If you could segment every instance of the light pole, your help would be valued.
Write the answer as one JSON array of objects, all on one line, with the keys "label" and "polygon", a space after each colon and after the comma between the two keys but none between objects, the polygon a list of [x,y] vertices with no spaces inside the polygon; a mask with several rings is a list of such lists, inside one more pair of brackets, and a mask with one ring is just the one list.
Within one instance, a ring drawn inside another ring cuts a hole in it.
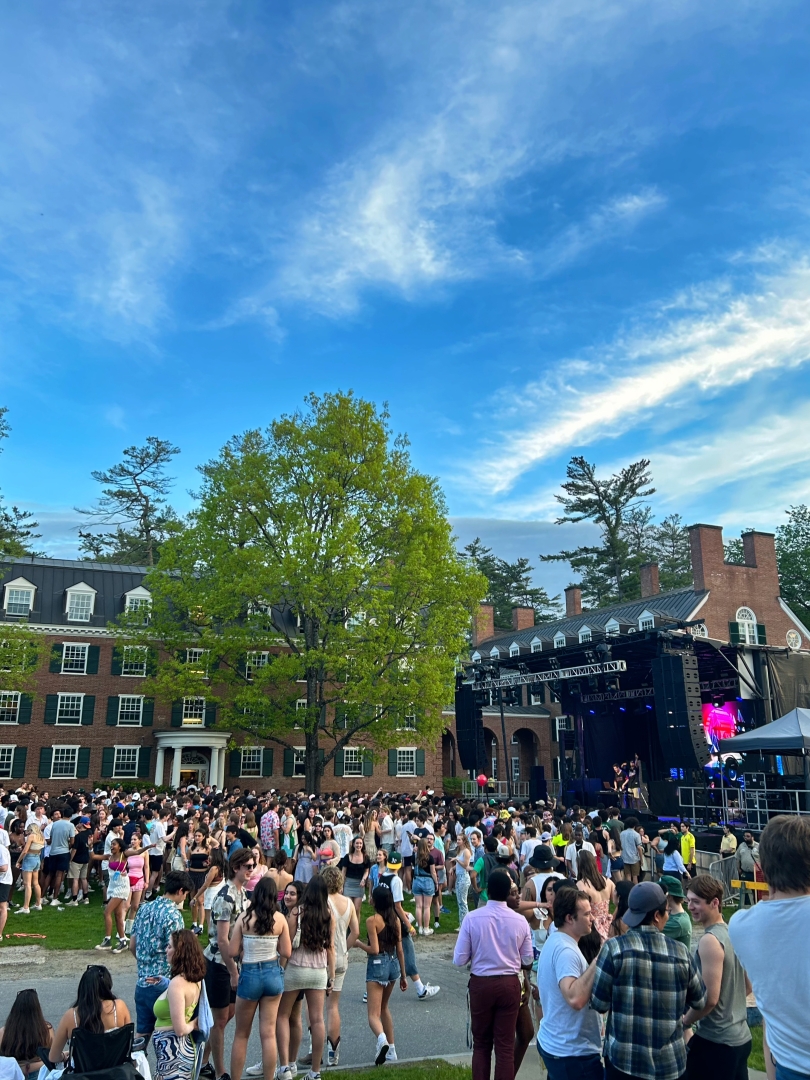
[{"label": "light pole", "polygon": [[511,771],[507,754],[507,747],[503,695],[502,689],[499,685],[497,689],[500,714],[502,739],[503,750],[504,766],[506,772],[507,794],[510,803],[512,799],[512,782]]}]

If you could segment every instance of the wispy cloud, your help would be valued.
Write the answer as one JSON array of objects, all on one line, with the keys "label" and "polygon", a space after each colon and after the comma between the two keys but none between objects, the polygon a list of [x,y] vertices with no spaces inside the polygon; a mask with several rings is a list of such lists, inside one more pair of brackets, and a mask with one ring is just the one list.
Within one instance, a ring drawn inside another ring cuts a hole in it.
[{"label": "wispy cloud", "polygon": [[117,405],[108,406],[104,411],[104,420],[111,426],[124,431],[126,427],[126,412],[121,406]]}]

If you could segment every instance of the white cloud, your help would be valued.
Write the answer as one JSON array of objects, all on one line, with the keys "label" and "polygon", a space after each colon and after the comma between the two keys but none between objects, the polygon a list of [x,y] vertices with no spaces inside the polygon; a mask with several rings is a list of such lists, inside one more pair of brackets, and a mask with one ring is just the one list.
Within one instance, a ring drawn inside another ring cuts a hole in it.
[{"label": "white cloud", "polygon": [[[731,386],[760,378],[765,374],[797,367],[810,361],[810,264],[806,258],[784,259],[781,270],[759,278],[748,292],[737,294],[711,286],[699,298],[697,309],[676,317],[670,305],[662,306],[644,329],[619,338],[604,348],[599,359],[572,360],[559,365],[540,380],[508,393],[519,402],[521,416],[535,408],[543,421],[515,430],[514,416],[509,415],[511,430],[494,445],[486,447],[472,467],[476,482],[492,494],[507,493],[520,477],[548,459],[625,433],[651,417],[655,409],[689,408],[689,397],[696,394],[703,400],[720,395]],[[554,403],[554,423],[549,425],[546,413],[549,401]],[[527,514],[536,512],[535,500],[525,500]]]},{"label": "white cloud", "polygon": [[117,405],[108,406],[104,411],[104,417],[106,422],[111,426],[125,431],[126,425],[126,412],[121,406]]}]

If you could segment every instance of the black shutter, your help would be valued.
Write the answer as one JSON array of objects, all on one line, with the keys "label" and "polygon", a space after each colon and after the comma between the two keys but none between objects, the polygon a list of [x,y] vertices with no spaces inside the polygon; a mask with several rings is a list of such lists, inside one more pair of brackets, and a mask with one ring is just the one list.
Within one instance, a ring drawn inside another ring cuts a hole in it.
[{"label": "black shutter", "polygon": [[147,647],[146,652],[146,672],[147,676],[154,676],[157,672],[158,660],[156,650]]},{"label": "black shutter", "polygon": [[416,764],[416,776],[425,776],[425,750],[418,747],[415,754]]},{"label": "black shutter", "polygon": [[78,751],[77,759],[76,778],[86,779],[89,775],[90,759],[91,752],[90,748],[82,747]]},{"label": "black shutter", "polygon": [[729,622],[729,640],[732,645],[739,645],[741,642],[741,636],[739,624],[738,622]]},{"label": "black shutter", "polygon": [[32,712],[33,698],[31,695],[21,694],[19,703],[18,714],[18,724],[30,724]]},{"label": "black shutter", "polygon": [[56,724],[58,708],[58,694],[48,694],[46,698],[44,716],[44,722],[47,726]]},{"label": "black shutter", "polygon": [[154,699],[150,698],[146,698],[143,700],[142,711],[142,726],[153,726],[154,710]]},{"label": "black shutter", "polygon": [[40,756],[38,774],[39,778],[50,778],[53,753],[52,747],[43,747],[40,751]]},{"label": "black shutter", "polygon": [[121,647],[115,646],[112,651],[111,672],[112,675],[118,676],[122,675],[122,670],[123,656]]},{"label": "black shutter", "polygon": [[388,776],[397,776],[397,749],[388,749]]},{"label": "black shutter", "polygon": [[273,775],[274,753],[273,748],[264,748],[262,752],[262,777],[270,777]]},{"label": "black shutter", "polygon": [[170,722],[172,727],[182,727],[183,713],[183,700],[172,702],[171,715],[171,720]]},{"label": "black shutter", "polygon": [[229,758],[229,775],[232,777],[237,777],[241,776],[241,771],[242,751],[238,749],[230,751]]},{"label": "black shutter", "polygon": [[284,748],[283,775],[286,777],[292,777],[294,773],[294,751],[290,748]]},{"label": "black shutter", "polygon": [[63,648],[62,644],[52,646],[49,665],[49,673],[61,673],[62,669]]},{"label": "black shutter", "polygon": [[113,777],[115,758],[115,747],[103,747],[102,754],[101,777]]},{"label": "black shutter", "polygon": [[336,752],[334,760],[334,774],[336,777],[340,777],[344,776],[344,765],[345,757],[344,748],[340,748]]},{"label": "black shutter", "polygon": [[97,674],[99,669],[99,665],[100,647],[96,645],[89,645],[87,650],[86,667],[86,674]]},{"label": "black shutter", "polygon": [[757,641],[759,645],[767,645],[766,629],[765,625],[760,623],[756,624]]},{"label": "black shutter", "polygon": [[82,706],[81,724],[84,726],[89,726],[93,724],[95,704],[95,695],[84,695]]},{"label": "black shutter", "polygon": [[107,726],[117,726],[118,722],[119,708],[119,696],[109,696],[107,704],[106,721]]},{"label": "black shutter", "polygon": [[214,725],[216,722],[217,705],[213,702],[206,702],[205,709],[204,726],[208,727]]},{"label": "black shutter", "polygon": [[27,748],[23,747],[15,747],[13,754],[12,764],[11,777],[18,779],[24,777],[26,764],[27,752]]},{"label": "black shutter", "polygon": [[152,747],[140,747],[138,762],[138,777],[144,779],[149,778],[150,774],[151,755]]},{"label": "black shutter", "polygon": [[370,751],[363,751],[362,762],[362,772],[364,777],[370,777],[373,775],[374,767],[374,761],[373,756]]}]

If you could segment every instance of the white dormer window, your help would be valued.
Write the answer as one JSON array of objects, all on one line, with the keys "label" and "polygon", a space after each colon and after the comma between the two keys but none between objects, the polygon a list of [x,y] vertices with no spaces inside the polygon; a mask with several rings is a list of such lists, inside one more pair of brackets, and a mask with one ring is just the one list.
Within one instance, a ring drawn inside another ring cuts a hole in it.
[{"label": "white dormer window", "polygon": [[83,581],[67,589],[67,600],[66,609],[68,622],[89,622],[94,612],[95,598],[97,591]]},{"label": "white dormer window", "polygon": [[618,621],[614,619],[610,619],[605,626],[605,632],[607,636],[618,636],[620,633],[620,625]]},{"label": "white dormer window", "polygon": [[757,628],[757,623],[755,613],[748,607],[743,606],[736,611],[736,622],[738,623],[740,644],[746,644],[753,645],[758,643]]},{"label": "white dormer window", "polygon": [[7,616],[28,617],[33,606],[35,586],[25,578],[20,577],[6,583],[4,589],[4,609]]},{"label": "white dormer window", "polygon": [[357,628],[363,625],[367,620],[366,612],[361,610],[349,615],[347,618],[346,623],[347,628]]},{"label": "white dormer window", "polygon": [[564,634],[560,633],[555,635],[553,643],[555,648],[562,648],[566,646],[566,638]]},{"label": "white dormer window", "polygon": [[140,613],[144,623],[148,622],[150,613],[152,600],[150,592],[142,586],[138,586],[124,594],[125,602],[125,611],[128,613]]},{"label": "white dormer window", "polygon": [[520,654],[520,647],[517,642],[512,642],[509,649],[509,657],[518,657]]},{"label": "white dormer window", "polygon": [[590,627],[585,626],[580,629],[579,634],[579,644],[588,643],[592,641],[592,632]]},{"label": "white dormer window", "polygon": [[539,637],[535,636],[531,642],[531,653],[542,652],[542,642]]},{"label": "white dormer window", "polygon": [[477,651],[473,653],[471,658],[473,663],[479,663],[481,660],[481,654]]},{"label": "white dormer window", "polygon": [[500,659],[500,652],[497,647],[493,647],[490,652],[490,657],[493,659]]},{"label": "white dormer window", "polygon": [[655,617],[650,611],[644,611],[639,619],[639,631],[647,631],[655,629]]}]

